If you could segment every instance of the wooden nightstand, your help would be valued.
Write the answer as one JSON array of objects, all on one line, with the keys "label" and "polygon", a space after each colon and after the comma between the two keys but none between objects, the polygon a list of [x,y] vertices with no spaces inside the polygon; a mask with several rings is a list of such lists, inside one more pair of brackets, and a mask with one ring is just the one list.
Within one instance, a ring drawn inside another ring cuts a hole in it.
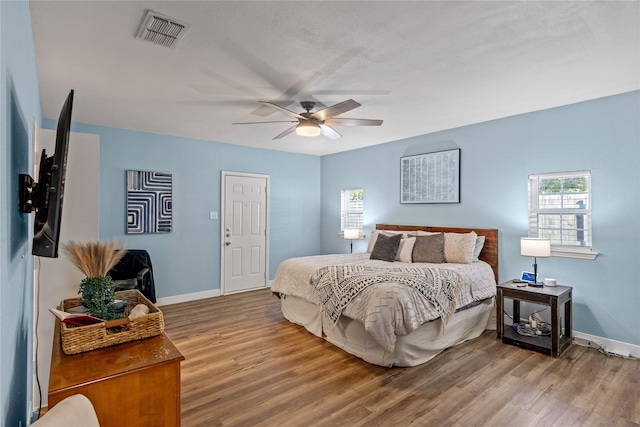
[{"label": "wooden nightstand", "polygon": [[[497,339],[502,339],[502,342],[522,347],[556,357],[560,355],[572,343],[572,287],[568,286],[542,287],[518,287],[516,283],[509,281],[497,286]],[[520,319],[520,300],[549,306],[551,311],[551,335],[530,337],[521,335],[510,326],[504,326],[504,298],[513,300],[513,322],[517,324]],[[560,316],[560,309],[564,304],[564,317]],[[561,329],[562,325],[560,323],[561,317],[564,321],[564,334]]]}]

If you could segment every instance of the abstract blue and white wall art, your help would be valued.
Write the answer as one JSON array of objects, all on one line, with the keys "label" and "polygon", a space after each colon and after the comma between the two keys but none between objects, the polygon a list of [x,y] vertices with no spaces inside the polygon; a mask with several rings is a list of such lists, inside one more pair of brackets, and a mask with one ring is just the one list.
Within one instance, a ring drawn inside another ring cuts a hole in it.
[{"label": "abstract blue and white wall art", "polygon": [[159,172],[137,171],[128,170],[127,175],[127,234],[156,233],[170,233],[172,229],[172,174]]}]

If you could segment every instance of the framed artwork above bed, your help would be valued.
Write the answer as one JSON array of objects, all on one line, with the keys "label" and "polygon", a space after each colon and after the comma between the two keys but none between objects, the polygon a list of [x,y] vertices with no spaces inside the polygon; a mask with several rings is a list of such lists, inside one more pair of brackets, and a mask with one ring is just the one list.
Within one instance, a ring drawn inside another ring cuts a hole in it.
[{"label": "framed artwork above bed", "polygon": [[460,203],[460,149],[453,149],[444,151],[401,157],[401,203]]}]

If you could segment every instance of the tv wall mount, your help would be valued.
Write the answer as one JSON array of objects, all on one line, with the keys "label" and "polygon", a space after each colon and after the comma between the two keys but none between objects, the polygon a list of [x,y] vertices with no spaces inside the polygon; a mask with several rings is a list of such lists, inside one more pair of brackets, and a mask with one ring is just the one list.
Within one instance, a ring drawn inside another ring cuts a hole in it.
[{"label": "tv wall mount", "polygon": [[30,213],[35,211],[34,199],[37,195],[39,191],[39,186],[30,175],[24,174],[19,174],[19,208],[20,212],[26,213]]}]

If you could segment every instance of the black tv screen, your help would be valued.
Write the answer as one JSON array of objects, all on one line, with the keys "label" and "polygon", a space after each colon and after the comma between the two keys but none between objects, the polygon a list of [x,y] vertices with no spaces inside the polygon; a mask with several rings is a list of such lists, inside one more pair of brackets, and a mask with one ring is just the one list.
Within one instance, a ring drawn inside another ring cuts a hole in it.
[{"label": "black tv screen", "polygon": [[37,189],[34,193],[33,208],[36,212],[34,223],[34,234],[32,250],[32,255],[54,258],[58,257],[58,252],[60,233],[68,152],[74,91],[71,90],[65,101],[61,110],[57,126],[55,153],[50,157],[46,157],[46,151],[42,150],[38,178]]}]

